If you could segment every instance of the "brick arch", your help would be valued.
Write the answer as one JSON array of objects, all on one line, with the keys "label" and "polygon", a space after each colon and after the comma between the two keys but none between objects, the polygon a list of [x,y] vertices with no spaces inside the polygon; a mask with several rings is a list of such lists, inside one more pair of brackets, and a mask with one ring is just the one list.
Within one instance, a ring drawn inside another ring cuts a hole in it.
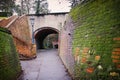
[{"label": "brick arch", "polygon": [[35,29],[34,35],[37,48],[38,49],[44,49],[43,42],[46,37],[50,34],[59,34],[59,30],[56,29],[51,27],[43,27],[41,28],[40,28],[36,30]]}]

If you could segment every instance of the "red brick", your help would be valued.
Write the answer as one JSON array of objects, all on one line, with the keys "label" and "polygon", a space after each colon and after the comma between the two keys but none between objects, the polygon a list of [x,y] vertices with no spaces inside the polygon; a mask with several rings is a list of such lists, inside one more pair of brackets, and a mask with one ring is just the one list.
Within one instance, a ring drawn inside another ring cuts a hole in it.
[{"label": "red brick", "polygon": [[120,60],[114,59],[113,58],[113,63],[120,63]]},{"label": "red brick", "polygon": [[116,55],[120,55],[120,52],[114,52],[116,51],[112,52],[112,54]]},{"label": "red brick", "polygon": [[114,51],[119,51],[120,53],[120,48],[115,48]]},{"label": "red brick", "polygon": [[120,56],[115,55],[115,57],[113,54],[112,58],[117,59],[119,59],[120,57]]},{"label": "red brick", "polygon": [[116,38],[113,38],[113,40],[118,41],[120,41],[120,37]]},{"label": "red brick", "polygon": [[83,51],[83,53],[87,53],[89,50],[89,48],[84,48]]}]

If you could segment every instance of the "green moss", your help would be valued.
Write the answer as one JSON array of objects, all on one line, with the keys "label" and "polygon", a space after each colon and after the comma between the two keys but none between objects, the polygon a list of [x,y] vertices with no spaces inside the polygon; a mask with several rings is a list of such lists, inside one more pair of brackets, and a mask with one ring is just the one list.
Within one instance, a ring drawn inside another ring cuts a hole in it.
[{"label": "green moss", "polygon": [[0,79],[3,80],[15,80],[20,72],[21,70],[20,63],[19,62],[18,55],[15,48],[12,37],[10,33],[11,32],[3,28],[0,28],[0,72],[1,78]]},{"label": "green moss", "polygon": [[[71,10],[70,14],[73,20],[77,25],[74,31],[73,46],[73,55],[76,55],[76,48],[78,48],[80,49],[78,57],[80,58],[76,60],[75,71],[75,80],[90,80],[88,79],[94,80],[98,80],[100,79],[105,80],[109,80],[111,79],[116,80],[120,80],[120,77],[118,76],[112,76],[111,77],[110,72],[113,71],[120,75],[120,73],[118,73],[120,70],[120,68],[115,67],[120,63],[114,63],[112,62],[113,58],[110,57],[114,56],[112,53],[115,48],[120,48],[119,40],[112,40],[115,38],[120,38],[120,4],[120,0],[89,0],[88,2],[80,4],[75,7]],[[89,48],[89,50],[86,54],[88,55],[83,55],[85,47]],[[89,68],[91,67],[94,69],[92,73],[87,72],[88,67]],[[100,60],[95,60],[96,55],[97,56],[100,56]],[[86,62],[84,62],[83,64],[82,59],[84,57],[86,58]],[[98,68],[99,64],[104,69],[100,70]],[[119,61],[120,59],[120,58],[118,59]],[[90,65],[89,63],[90,61]],[[115,68],[117,69],[114,69]]]}]

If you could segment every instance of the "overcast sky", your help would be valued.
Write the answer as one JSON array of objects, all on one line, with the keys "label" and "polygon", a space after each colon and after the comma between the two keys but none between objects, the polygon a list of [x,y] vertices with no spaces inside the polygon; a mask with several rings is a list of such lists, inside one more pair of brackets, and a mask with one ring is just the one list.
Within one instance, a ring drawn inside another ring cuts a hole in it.
[{"label": "overcast sky", "polygon": [[[48,2],[48,8],[50,11],[51,12],[69,12],[70,10],[70,4],[68,0],[47,0]],[[16,0],[18,5],[19,3],[20,5],[20,1],[22,0]],[[33,12],[35,11],[31,11],[29,12]]]},{"label": "overcast sky", "polygon": [[70,4],[68,0],[46,0],[48,1],[49,9],[51,12],[69,12],[70,8]]}]

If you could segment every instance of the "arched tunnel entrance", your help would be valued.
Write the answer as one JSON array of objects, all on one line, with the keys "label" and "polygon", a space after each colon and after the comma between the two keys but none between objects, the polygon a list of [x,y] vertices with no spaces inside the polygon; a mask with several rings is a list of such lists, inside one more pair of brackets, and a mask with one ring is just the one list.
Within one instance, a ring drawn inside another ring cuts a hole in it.
[{"label": "arched tunnel entrance", "polygon": [[[48,27],[43,27],[45,28],[41,28],[37,30],[36,30],[34,35],[36,43],[37,50],[40,49],[45,49],[44,41],[45,42],[44,40],[48,37],[47,36],[51,34],[55,34],[59,35],[59,31],[56,29]],[[58,38],[57,41],[53,41],[53,43],[58,42]]]}]

